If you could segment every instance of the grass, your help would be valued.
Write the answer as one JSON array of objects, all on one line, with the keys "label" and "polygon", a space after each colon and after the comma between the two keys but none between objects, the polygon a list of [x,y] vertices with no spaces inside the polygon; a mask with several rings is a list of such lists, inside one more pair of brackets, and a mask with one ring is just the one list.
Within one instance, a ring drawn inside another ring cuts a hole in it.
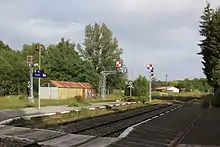
[{"label": "grass", "polygon": [[[116,111],[115,109],[98,109],[92,110],[84,109],[78,112],[73,112],[51,116],[41,117],[33,118],[30,120],[25,120],[24,118],[12,121],[9,125],[17,126],[21,127],[38,128],[42,129],[51,128],[49,129],[55,128],[60,124],[79,120],[86,119],[93,117],[109,114],[117,112]],[[138,108],[149,106],[150,105],[142,104],[132,104],[134,105],[130,105],[117,107],[117,111],[124,111],[133,109]]]},{"label": "grass", "polygon": [[[118,94],[109,94],[111,95],[106,95],[106,100],[102,100],[101,98],[93,98],[83,99],[79,100],[75,98],[61,100],[49,99],[41,99],[41,107],[48,106],[54,106],[67,105],[71,107],[87,106],[91,104],[89,103],[101,102],[114,101],[120,98],[120,95]],[[37,107],[38,105],[38,101],[36,98],[34,104],[30,104],[26,97],[25,98],[21,96],[8,96],[6,97],[0,97],[0,110],[3,109],[17,109],[31,107]]]},{"label": "grass", "polygon": [[122,95],[120,94],[108,94],[107,96],[106,94],[106,98],[104,101],[101,97],[95,98],[90,98],[86,100],[86,101],[90,103],[93,102],[106,102],[115,101],[121,99],[122,99]]},{"label": "grass", "polygon": [[[106,99],[104,100],[101,99],[103,98],[90,98],[82,100],[78,100],[74,98],[70,99],[60,100],[46,99],[42,99],[41,101],[41,105],[42,107],[47,106],[52,106],[67,105],[71,107],[76,106],[74,107],[83,106],[87,106],[91,104],[89,103],[102,102],[106,102],[115,101],[119,99],[124,100],[126,100],[119,94],[108,94],[110,95],[106,95]],[[26,99],[21,96],[10,96],[6,97],[0,97],[0,109],[17,109],[31,107],[37,107],[37,99],[35,99],[35,103],[34,104],[30,104],[27,99]],[[160,95],[160,92],[152,92],[152,97],[155,98],[160,98],[160,99],[164,98],[173,97],[177,98],[192,97],[200,97],[205,94],[203,92],[202,94],[196,93],[185,92],[177,93],[169,93],[166,95]],[[140,98],[135,98],[134,100],[138,101],[142,99]]]},{"label": "grass", "polygon": [[[31,107],[37,107],[38,105],[38,101],[36,98],[34,104],[30,104],[28,100],[26,99],[18,99],[20,98],[13,96],[15,97],[0,97],[0,109],[15,109]],[[58,100],[46,99],[42,99],[41,102],[41,107],[48,106],[56,106],[65,105],[78,107],[79,106],[85,106],[90,105],[88,102],[84,101],[76,101],[78,100],[71,98],[73,99]]]}]

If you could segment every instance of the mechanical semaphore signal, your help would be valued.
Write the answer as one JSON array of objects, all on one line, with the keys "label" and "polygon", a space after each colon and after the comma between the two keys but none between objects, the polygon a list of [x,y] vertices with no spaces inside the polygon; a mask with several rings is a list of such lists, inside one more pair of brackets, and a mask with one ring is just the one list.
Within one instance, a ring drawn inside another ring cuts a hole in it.
[{"label": "mechanical semaphore signal", "polygon": [[152,64],[148,64],[146,68],[148,69],[146,70],[150,70],[149,75],[149,103],[151,100],[151,90],[152,92],[151,85],[152,87],[151,82],[154,75],[154,68]]},{"label": "mechanical semaphore signal", "polygon": [[123,60],[118,60],[120,61],[116,61],[116,68],[119,68],[123,66]]},{"label": "mechanical semaphore signal", "polygon": [[146,68],[148,69],[146,70],[152,70],[153,66],[152,64],[148,64]]},{"label": "mechanical semaphore signal", "polygon": [[148,64],[147,66],[147,70],[150,70],[150,77],[153,77],[154,75],[154,68],[152,64]]}]

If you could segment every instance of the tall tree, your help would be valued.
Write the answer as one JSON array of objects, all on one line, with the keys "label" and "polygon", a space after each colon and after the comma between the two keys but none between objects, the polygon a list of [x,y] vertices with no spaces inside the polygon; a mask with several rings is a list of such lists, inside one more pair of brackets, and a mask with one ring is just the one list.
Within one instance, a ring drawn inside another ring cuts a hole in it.
[{"label": "tall tree", "polygon": [[202,55],[203,59],[202,63],[204,66],[203,70],[205,75],[206,75],[209,85],[213,87],[214,91],[216,91],[220,85],[220,32],[220,13],[219,9],[215,10],[211,9],[209,3],[207,3],[207,5],[204,10],[202,17],[201,15],[200,30],[200,35],[204,37],[204,38],[199,45],[201,49],[201,52],[197,54]]},{"label": "tall tree", "polygon": [[[80,54],[83,59],[90,62],[97,73],[99,73],[104,70],[115,70],[115,64],[117,60],[121,59],[122,51],[121,47],[120,49],[119,47],[117,39],[114,37],[111,31],[104,23],[101,25],[95,23],[94,26],[90,25],[87,25],[85,29],[85,36],[84,41],[82,45],[78,45],[77,48]],[[119,74],[115,74],[117,75],[110,75],[108,76],[107,85],[108,89],[118,88],[119,89],[123,89],[125,85],[125,81],[126,81],[124,76]]]}]

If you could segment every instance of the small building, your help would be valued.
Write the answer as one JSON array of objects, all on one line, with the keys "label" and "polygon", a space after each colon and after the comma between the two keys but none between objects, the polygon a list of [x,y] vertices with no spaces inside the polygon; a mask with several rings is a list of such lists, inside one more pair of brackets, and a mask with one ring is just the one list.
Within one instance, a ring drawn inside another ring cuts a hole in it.
[{"label": "small building", "polygon": [[58,81],[50,80],[42,85],[41,84],[41,89],[40,98],[43,99],[62,99],[73,98],[77,96],[81,97],[86,98],[92,97],[96,95],[95,88],[90,83],[84,82],[76,82]]},{"label": "small building", "polygon": [[172,86],[168,86],[166,87],[165,85],[164,87],[160,87],[154,88],[155,91],[162,92],[167,92],[178,93],[181,91],[177,88]]},{"label": "small building", "polygon": [[178,88],[174,87],[167,87],[167,92],[177,93],[181,92],[180,91]]}]

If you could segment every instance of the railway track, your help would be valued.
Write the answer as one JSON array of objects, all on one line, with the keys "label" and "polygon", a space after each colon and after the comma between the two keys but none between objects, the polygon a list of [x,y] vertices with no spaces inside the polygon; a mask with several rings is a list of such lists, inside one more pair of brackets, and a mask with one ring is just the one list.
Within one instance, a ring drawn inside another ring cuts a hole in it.
[{"label": "railway track", "polygon": [[[84,135],[89,135],[94,136],[89,139],[85,141],[75,145],[73,146],[80,147],[87,146],[91,145],[102,137],[116,137],[121,133],[127,128],[132,125],[136,124],[142,121],[156,116],[181,106],[179,105],[174,105],[165,104],[161,105],[155,105],[150,107],[144,108],[139,109],[141,110],[134,110],[130,112],[129,111],[124,113],[119,113],[119,115],[108,116],[109,118],[107,121],[107,116],[104,121],[104,119],[99,119],[99,122],[96,122],[96,124],[88,126],[84,126],[88,123],[89,120],[86,120],[87,123],[85,123],[79,127],[79,126],[75,129],[70,129],[71,124],[68,124],[68,128],[65,129],[69,129],[68,133]],[[34,146],[38,147],[42,146],[37,143],[39,142],[34,142],[32,143],[27,145],[24,147],[29,147]],[[42,141],[47,141],[47,139],[46,139]],[[76,124],[79,125],[76,122],[75,126]],[[74,124],[72,124],[73,126],[74,128]]]},{"label": "railway track", "polygon": [[87,127],[80,129],[76,131],[71,132],[71,133],[76,134],[88,135],[104,137],[117,137],[118,133],[120,133],[127,128],[133,125],[145,120],[153,117],[170,110],[175,108],[179,106],[180,105],[165,105],[167,106],[163,106],[148,110],[143,111],[138,113],[132,114],[131,115],[120,118],[116,118],[100,124],[89,127]]},{"label": "railway track", "polygon": [[[90,135],[91,138],[86,140],[87,141],[82,141],[79,143],[74,144],[74,146],[79,147],[89,147],[96,143],[100,141],[100,137],[117,137],[126,129],[131,126],[139,123],[144,121],[145,120],[150,120],[158,117],[170,112],[183,106],[185,105],[183,104],[173,104],[171,105],[166,104],[162,105],[155,105],[150,107],[138,109],[136,110],[124,112],[112,115],[109,115],[94,119],[91,119],[94,121],[86,120],[79,123],[70,123],[66,125],[65,129],[68,129],[68,133],[84,135]],[[46,139],[46,138],[40,141],[33,142],[29,144],[26,145],[26,147],[40,147],[40,142],[48,141],[58,138],[54,136],[54,138]],[[174,141],[173,139],[172,145],[170,142],[170,146],[174,146],[180,142],[181,140],[181,136],[183,136],[183,134],[179,134],[179,137],[176,137]],[[96,119],[96,124],[95,122]]]}]

